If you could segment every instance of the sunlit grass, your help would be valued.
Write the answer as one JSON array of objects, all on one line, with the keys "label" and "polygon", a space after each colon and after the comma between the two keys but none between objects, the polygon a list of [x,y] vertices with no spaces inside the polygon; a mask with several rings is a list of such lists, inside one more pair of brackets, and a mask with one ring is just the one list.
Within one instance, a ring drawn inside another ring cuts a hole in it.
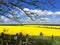
[{"label": "sunlit grass", "polygon": [[45,36],[49,36],[53,35],[56,36],[60,36],[60,26],[54,26],[42,25],[24,25],[22,26],[0,26],[0,33],[5,32],[3,33],[10,34],[14,34],[22,32],[25,36],[25,34],[34,35],[39,35],[41,31],[44,35]]}]

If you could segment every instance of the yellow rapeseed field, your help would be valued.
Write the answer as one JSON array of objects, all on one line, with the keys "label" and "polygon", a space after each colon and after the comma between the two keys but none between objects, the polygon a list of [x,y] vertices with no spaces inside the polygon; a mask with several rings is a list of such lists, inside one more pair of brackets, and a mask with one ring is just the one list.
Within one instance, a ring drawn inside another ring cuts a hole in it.
[{"label": "yellow rapeseed field", "polygon": [[25,34],[34,35],[39,35],[41,31],[44,35],[45,36],[49,36],[53,35],[56,36],[60,36],[60,26],[50,26],[38,25],[25,25],[23,26],[0,26],[0,33],[5,32],[3,33],[10,34],[14,34],[22,32],[25,36]]}]

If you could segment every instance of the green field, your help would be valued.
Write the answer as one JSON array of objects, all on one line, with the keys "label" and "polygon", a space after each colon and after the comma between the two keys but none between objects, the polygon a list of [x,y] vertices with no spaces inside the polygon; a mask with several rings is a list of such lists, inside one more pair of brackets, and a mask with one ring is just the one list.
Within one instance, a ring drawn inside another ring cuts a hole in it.
[{"label": "green field", "polygon": [[[60,45],[60,37],[53,37],[53,38],[49,36],[43,36],[43,38],[40,38],[40,36],[32,36],[32,39],[36,41],[37,43],[37,45],[41,44],[44,45]],[[43,39],[43,43],[41,42]]]}]

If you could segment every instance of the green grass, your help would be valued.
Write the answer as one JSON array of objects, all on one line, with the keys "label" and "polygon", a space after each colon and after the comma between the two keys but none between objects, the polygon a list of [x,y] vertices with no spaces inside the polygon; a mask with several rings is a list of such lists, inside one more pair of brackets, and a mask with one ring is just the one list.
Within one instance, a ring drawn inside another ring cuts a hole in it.
[{"label": "green grass", "polygon": [[[43,45],[60,45],[60,37],[55,37],[53,38],[49,36],[43,36],[43,38],[40,38],[40,36],[30,36],[36,43],[37,45],[41,45],[39,44]],[[42,43],[43,40],[43,44]]]}]

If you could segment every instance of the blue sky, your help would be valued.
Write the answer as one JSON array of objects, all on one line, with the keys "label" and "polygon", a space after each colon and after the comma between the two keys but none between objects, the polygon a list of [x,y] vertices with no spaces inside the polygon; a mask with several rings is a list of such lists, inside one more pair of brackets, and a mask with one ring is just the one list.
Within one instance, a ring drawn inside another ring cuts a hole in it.
[{"label": "blue sky", "polygon": [[[41,4],[43,3],[46,2],[48,2],[48,0],[36,0],[36,1],[43,2],[41,3],[37,3],[37,2],[35,3],[39,6],[42,6],[40,8],[47,10],[47,9],[53,11],[60,11],[60,7],[59,3],[60,5],[60,0],[50,0],[51,4],[47,3],[45,4]],[[23,2],[21,2],[18,4],[15,3],[19,1],[17,0],[13,0],[12,3],[13,3],[20,6],[20,4],[22,8],[27,8],[32,9],[36,9],[34,6],[27,4]],[[4,0],[4,2],[8,2],[12,0]],[[24,0],[27,2],[30,2],[31,0]],[[50,5],[53,4],[54,6]],[[33,0],[31,1],[35,1],[35,0]],[[55,6],[56,8],[53,7]]]},{"label": "blue sky", "polygon": [[[47,3],[47,4],[41,4],[44,3],[44,2],[48,2],[48,0],[37,0],[43,3],[36,3],[38,6],[42,6],[40,8],[45,9],[45,10],[50,10],[55,12],[55,11],[60,11],[60,5],[59,4],[60,4],[60,0],[50,0],[51,4]],[[31,5],[29,5],[25,3],[22,3],[23,5],[22,6],[23,8],[36,9],[36,8],[34,8],[34,6]],[[28,2],[32,0],[26,0]],[[50,5],[53,4],[54,6]],[[33,0],[34,1],[34,0]],[[55,7],[54,6],[55,6]],[[56,7],[56,8],[55,8]]]},{"label": "blue sky", "polygon": [[[34,20],[32,20],[30,18],[26,16],[22,10],[20,10],[19,8],[15,9],[13,8],[11,9],[11,12],[14,10],[16,11],[14,13],[15,16],[18,16],[19,18],[18,20],[21,21],[21,23],[23,23],[23,24],[29,24],[32,23],[32,24],[40,24],[43,23],[43,24],[60,24],[59,22],[60,22],[60,5],[59,4],[60,4],[60,0],[50,0],[50,3],[48,3],[48,0],[38,0],[39,1],[42,2],[42,3],[38,3],[36,2],[36,5],[40,6],[40,7],[36,8],[33,5],[30,5],[23,2],[21,2],[18,4],[18,6],[22,7],[24,11],[30,11],[26,13],[30,14],[32,12],[38,14],[38,16],[36,16],[35,14],[34,15],[30,15]],[[20,24],[18,22],[9,19],[3,16],[1,17],[3,21],[4,20],[3,24]],[[4,5],[2,6],[3,10],[9,10]],[[13,0],[12,4],[13,3],[17,5],[16,3],[18,0]],[[30,2],[31,0],[25,0],[26,2]],[[9,2],[9,0],[4,0],[5,2]],[[6,15],[13,16],[9,14]],[[45,4],[42,4],[42,3],[45,3]],[[8,5],[10,7],[11,5]],[[0,23],[2,23],[1,21]],[[34,0],[31,1],[34,1]],[[50,3],[52,3],[50,4]],[[51,5],[51,4],[53,4]],[[4,8],[5,7],[5,8]],[[20,19],[20,20],[19,19]]]}]

